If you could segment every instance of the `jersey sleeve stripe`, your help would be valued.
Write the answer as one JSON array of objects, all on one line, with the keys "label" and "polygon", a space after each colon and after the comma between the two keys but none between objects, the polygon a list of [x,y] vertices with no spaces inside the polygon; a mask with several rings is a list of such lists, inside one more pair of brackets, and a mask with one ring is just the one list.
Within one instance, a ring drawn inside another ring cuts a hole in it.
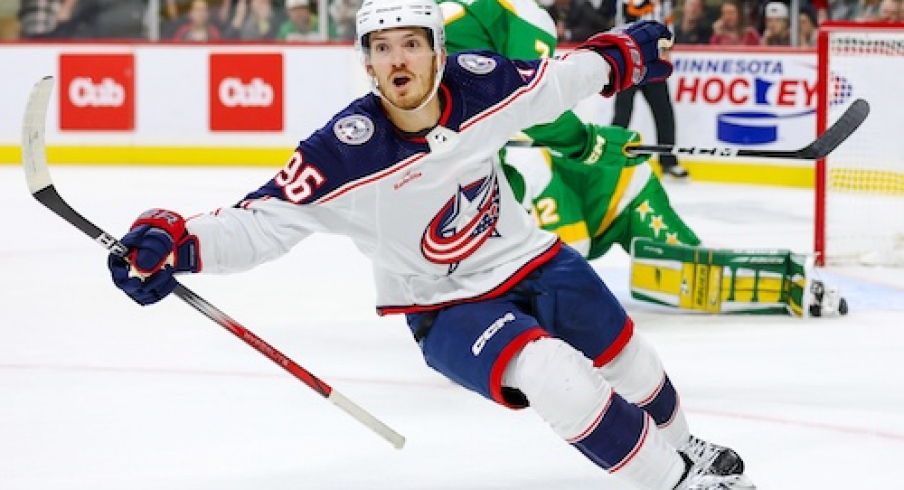
[{"label": "jersey sleeve stripe", "polygon": [[461,128],[462,131],[503,109],[520,97],[534,89],[540,82],[543,78],[547,70],[548,63],[544,61],[541,63],[537,74],[531,82],[531,83],[515,91],[508,97],[492,107],[470,119],[462,123]]}]

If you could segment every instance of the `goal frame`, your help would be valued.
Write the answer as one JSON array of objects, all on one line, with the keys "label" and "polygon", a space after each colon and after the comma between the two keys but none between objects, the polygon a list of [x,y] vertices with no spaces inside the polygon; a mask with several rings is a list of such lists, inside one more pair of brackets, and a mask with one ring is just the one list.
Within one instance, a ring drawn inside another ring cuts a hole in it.
[{"label": "goal frame", "polygon": [[[827,21],[819,26],[817,36],[817,87],[816,128],[817,134],[823,134],[828,126],[830,97],[829,90],[830,72],[828,63],[830,34],[847,31],[874,31],[878,32],[899,31],[904,35],[904,24],[894,24],[875,22]],[[815,171],[815,202],[814,239],[815,265],[825,267],[827,252],[826,227],[827,223],[826,208],[826,188],[828,168],[825,158],[816,160]]]}]

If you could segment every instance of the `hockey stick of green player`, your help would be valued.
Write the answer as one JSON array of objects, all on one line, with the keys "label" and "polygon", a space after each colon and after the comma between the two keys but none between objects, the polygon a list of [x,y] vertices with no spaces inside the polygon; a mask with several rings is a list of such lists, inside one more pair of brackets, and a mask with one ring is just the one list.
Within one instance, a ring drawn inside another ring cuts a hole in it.
[{"label": "hockey stick of green player", "polygon": [[[625,148],[635,154],[671,154],[689,156],[700,155],[720,157],[749,157],[817,160],[826,157],[848,138],[866,120],[871,108],[865,99],[856,99],[831,127],[810,144],[800,149],[794,150],[742,149],[726,147],[707,147],[664,145],[632,145]],[[531,141],[526,139],[515,139],[508,142],[509,146],[520,147],[533,146]]]},{"label": "hockey stick of green player", "polygon": [[[57,192],[51,179],[47,163],[44,136],[47,109],[53,86],[53,77],[45,77],[36,83],[31,92],[24,117],[22,137],[22,161],[29,189],[35,199],[59,216],[86,234],[112,254],[123,258],[127,255],[128,249],[115,238],[93,224],[73,209]],[[208,302],[181,284],[177,284],[174,294],[200,312],[270,359],[312,389],[378,434],[399,450],[404,446],[405,438],[302,367]]]}]

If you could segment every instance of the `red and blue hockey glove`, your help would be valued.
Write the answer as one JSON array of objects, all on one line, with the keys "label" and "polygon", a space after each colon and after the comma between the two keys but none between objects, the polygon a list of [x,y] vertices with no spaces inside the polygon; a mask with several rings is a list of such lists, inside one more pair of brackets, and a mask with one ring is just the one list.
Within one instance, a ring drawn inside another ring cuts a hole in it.
[{"label": "red and blue hockey glove", "polygon": [[593,36],[576,48],[579,49],[589,49],[598,53],[608,62],[612,69],[609,83],[604,88],[601,94],[607,97],[633,86],[666,79],[672,74],[673,65],[660,57],[660,46],[666,47],[671,45],[672,34],[667,27],[659,22],[645,20],[630,24],[623,28],[611,30]]},{"label": "red and blue hockey glove", "polygon": [[198,272],[200,268],[197,237],[188,233],[185,227],[185,220],[175,212],[159,209],[152,209],[142,214],[133,224],[129,232],[121,239],[121,243],[130,249],[125,258],[109,255],[108,264],[114,284],[140,305],[145,305],[155,303],[171,293],[177,285],[174,274],[178,272]]}]

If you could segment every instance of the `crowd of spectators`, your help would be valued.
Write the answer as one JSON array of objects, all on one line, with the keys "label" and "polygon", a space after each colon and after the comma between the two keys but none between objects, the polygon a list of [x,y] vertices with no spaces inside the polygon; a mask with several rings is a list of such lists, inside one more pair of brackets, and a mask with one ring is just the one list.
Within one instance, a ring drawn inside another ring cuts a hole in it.
[{"label": "crowd of spectators", "polygon": [[904,23],[904,0],[801,0],[798,15],[798,30],[796,39],[791,35],[792,17],[790,0],[566,0],[565,0],[540,0],[556,22],[559,38],[563,42],[580,42],[599,30],[619,24],[619,12],[624,17],[637,17],[636,12],[666,11],[665,17],[672,19],[672,27],[678,44],[733,46],[785,46],[814,47],[818,25],[827,20],[863,22],[893,22]]},{"label": "crowd of spectators", "polygon": [[[183,0],[159,0],[160,12],[150,12],[149,0],[0,0],[0,40],[53,38],[100,39],[140,39],[155,38],[185,41],[248,40],[305,41],[350,40],[354,38],[354,15],[362,0]],[[538,0],[553,17],[560,42],[581,42],[593,34],[617,26],[624,12],[635,13],[648,8],[668,11],[678,44],[748,45],[789,46],[812,47],[815,43],[815,33],[819,23],[829,20],[880,22],[904,22],[904,0],[802,0],[797,19],[799,29],[796,37],[791,35],[792,16],[789,0]]]},{"label": "crowd of spectators", "polygon": [[145,20],[147,16],[147,0],[17,0],[16,19],[18,26],[18,38],[95,38],[140,39],[145,37]]},{"label": "crowd of spectators", "polygon": [[[153,2],[146,0],[0,0],[0,40],[31,39],[150,39],[207,42],[222,40],[241,41],[318,41],[354,39],[354,16],[362,0],[207,0],[160,0]],[[159,12],[150,5],[159,5]]]},{"label": "crowd of spectators", "polygon": [[[344,11],[338,4],[352,4],[353,13],[357,8],[361,0],[330,0],[328,10],[325,16],[319,15],[320,3],[316,0],[190,0],[186,2],[182,0],[167,0],[167,7],[161,27],[161,39],[174,38],[181,40],[190,40],[178,36],[179,31],[192,22],[191,13],[196,10],[206,10],[210,25],[218,32],[219,39],[245,41],[316,41],[353,39],[353,33],[348,33],[345,26],[348,22]],[[188,18],[183,13],[182,3],[190,3]],[[327,20],[327,30],[321,29],[321,17]],[[175,29],[176,35],[170,35]]]}]

